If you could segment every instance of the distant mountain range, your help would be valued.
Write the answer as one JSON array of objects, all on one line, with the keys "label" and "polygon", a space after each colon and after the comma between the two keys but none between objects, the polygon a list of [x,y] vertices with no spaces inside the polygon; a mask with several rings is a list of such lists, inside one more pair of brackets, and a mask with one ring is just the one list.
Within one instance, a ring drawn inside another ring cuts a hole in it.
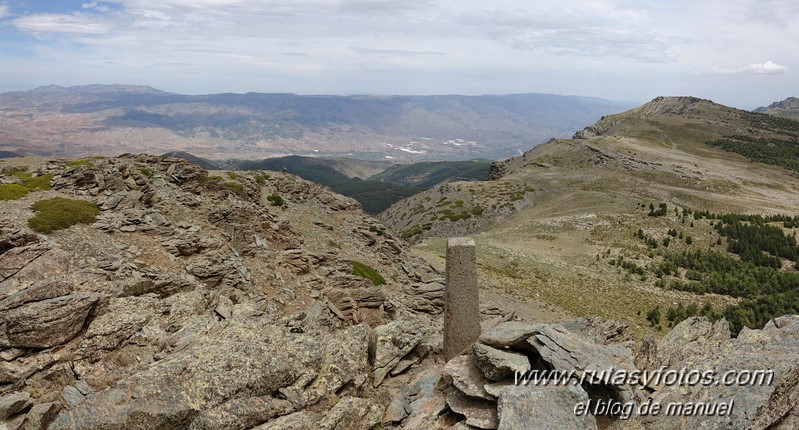
[{"label": "distant mountain range", "polygon": [[602,116],[630,109],[634,104],[586,97],[531,94],[473,96],[448,95],[438,96],[310,96],[251,93],[242,94],[180,95],[144,86],[114,85],[96,85],[65,87],[51,85],[28,91],[0,93],[0,149],[16,153],[61,156],[73,156],[146,152],[156,154],[172,151],[184,151],[210,159],[248,158],[253,159],[291,155],[309,155],[391,160],[465,160],[477,158],[496,159],[516,155],[553,137],[566,137]]},{"label": "distant mountain range", "polygon": [[782,101],[773,103],[766,107],[760,107],[754,110],[754,112],[763,113],[795,119],[799,119],[799,98],[793,97],[789,97]]}]

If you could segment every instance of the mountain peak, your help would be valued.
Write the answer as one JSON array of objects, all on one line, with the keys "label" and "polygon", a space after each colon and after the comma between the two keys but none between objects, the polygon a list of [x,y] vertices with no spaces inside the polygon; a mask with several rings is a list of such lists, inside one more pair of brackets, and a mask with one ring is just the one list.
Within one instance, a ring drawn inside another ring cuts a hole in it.
[{"label": "mountain peak", "polygon": [[688,111],[703,107],[717,107],[721,106],[709,100],[688,96],[660,96],[636,109],[641,117],[646,117],[666,114],[681,115]]},{"label": "mountain peak", "polygon": [[639,107],[623,113],[602,117],[598,122],[579,131],[574,134],[573,139],[585,139],[601,135],[608,134],[611,130],[631,121],[663,116],[683,116],[687,115],[709,117],[718,112],[729,112],[735,109],[712,102],[713,101],[690,96],[660,96]]},{"label": "mountain peak", "polygon": [[789,97],[782,101],[775,102],[766,107],[759,107],[752,112],[763,113],[791,118],[799,118],[799,98],[795,97]]}]

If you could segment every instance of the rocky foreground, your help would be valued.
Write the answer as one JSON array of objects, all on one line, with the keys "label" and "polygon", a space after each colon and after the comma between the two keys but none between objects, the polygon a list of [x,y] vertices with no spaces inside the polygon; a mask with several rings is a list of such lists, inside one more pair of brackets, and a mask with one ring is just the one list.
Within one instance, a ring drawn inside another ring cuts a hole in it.
[{"label": "rocky foreground", "polygon": [[[34,175],[52,174],[52,188],[0,203],[0,429],[295,429],[452,428],[515,429],[538,428],[799,428],[799,317],[780,317],[761,330],[746,330],[733,340],[725,323],[693,318],[682,323],[660,341],[634,342],[617,323],[590,318],[551,326],[515,320],[513,312],[483,304],[483,334],[473,349],[445,364],[441,354],[444,287],[440,272],[408,253],[405,243],[363,212],[356,202],[288,174],[267,172],[229,173],[218,177],[182,160],[142,155],[93,160],[71,166],[57,160],[29,166]],[[775,370],[771,385],[741,386],[670,386],[663,384],[621,385],[602,377],[588,377],[582,385],[554,386],[514,385],[515,373],[537,369],[573,371],[573,379],[603,369],[656,370],[665,366],[670,369]],[[101,211],[95,222],[42,235],[28,227],[33,202],[59,196],[96,202]],[[725,415],[645,416],[573,412],[578,403],[605,401],[638,405],[648,402],[727,402],[734,399],[734,410]],[[369,266],[385,278],[385,284],[354,274],[353,261]]]}]

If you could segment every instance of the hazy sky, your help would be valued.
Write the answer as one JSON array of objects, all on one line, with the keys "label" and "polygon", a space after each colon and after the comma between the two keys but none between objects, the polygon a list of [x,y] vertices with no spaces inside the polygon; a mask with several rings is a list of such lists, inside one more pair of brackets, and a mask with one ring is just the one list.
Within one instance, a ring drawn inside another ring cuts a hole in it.
[{"label": "hazy sky", "polygon": [[645,101],[660,95],[693,95],[749,110],[799,93],[799,0],[544,0],[127,0],[86,2],[62,0],[0,0],[0,91],[27,89],[49,84],[129,83],[150,85],[163,90],[192,94],[224,92],[292,92],[302,94],[481,94],[537,92],[594,96],[618,100]]}]

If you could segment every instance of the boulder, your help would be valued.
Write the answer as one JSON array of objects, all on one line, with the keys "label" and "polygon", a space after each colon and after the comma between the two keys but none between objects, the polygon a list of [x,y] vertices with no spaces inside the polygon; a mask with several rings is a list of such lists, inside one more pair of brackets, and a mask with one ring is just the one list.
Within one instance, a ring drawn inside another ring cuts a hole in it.
[{"label": "boulder", "polygon": [[12,392],[12,393],[4,395],[0,398],[0,420],[6,420],[22,412],[31,406],[32,403],[30,394],[26,392]]},{"label": "boulder", "polygon": [[113,428],[147,429],[158,428],[188,428],[200,412],[211,410],[235,398],[268,396],[293,383],[309,369],[317,369],[322,356],[317,339],[302,335],[292,335],[274,326],[257,324],[258,320],[250,319],[246,322],[232,321],[223,330],[175,352],[125,379],[119,381],[114,387],[85,396],[81,402],[59,413],[51,426],[51,430]]},{"label": "boulder", "polygon": [[576,404],[590,400],[588,395],[580,386],[518,386],[506,390],[499,396],[497,412],[499,417],[499,430],[532,429],[569,429],[580,430],[597,429],[596,418],[592,415],[578,416],[573,412]]},{"label": "boulder", "polygon": [[606,373],[609,369],[623,369],[629,372],[635,370],[631,351],[624,347],[613,345],[602,345],[591,342],[567,330],[558,324],[542,326],[538,333],[526,340],[540,356],[547,363],[555,370],[576,372],[576,376],[580,377],[587,371],[594,371],[594,378],[589,378],[588,382],[598,384],[610,384],[610,374]]},{"label": "boulder", "polygon": [[470,354],[456,357],[448,362],[445,367],[445,371],[453,380],[454,385],[462,392],[468,396],[489,400],[495,399],[486,391],[484,387],[488,382],[484,377],[478,366],[475,356]]},{"label": "boulder", "polygon": [[5,330],[5,336],[0,332],[0,344],[8,347],[31,348],[47,348],[61,344],[71,339],[81,331],[85,320],[94,305],[100,298],[99,294],[80,292],[26,304],[7,311],[3,315]]},{"label": "boulder", "polygon": [[374,372],[373,383],[375,387],[379,386],[388,373],[407,355],[422,342],[426,334],[423,326],[418,320],[398,319],[387,324],[376,327],[373,332],[370,348]]},{"label": "boulder", "polygon": [[501,350],[484,345],[480,343],[474,343],[474,350],[477,366],[481,371],[487,380],[494,382],[513,377],[516,373],[528,372],[531,368],[530,363],[527,357],[521,354]]},{"label": "boulder", "polygon": [[457,389],[451,389],[448,393],[446,399],[449,406],[453,411],[466,417],[465,424],[484,429],[490,430],[497,429],[498,425],[497,406],[494,402],[478,398],[468,396]]},{"label": "boulder", "polygon": [[378,425],[385,409],[382,406],[367,399],[352,397],[345,397],[338,402],[319,422],[317,428],[321,430],[339,430],[362,429],[371,429]]},{"label": "boulder", "polygon": [[[795,359],[799,356],[799,317],[789,316],[773,320],[760,330],[743,330],[737,338],[730,338],[727,322],[723,320],[713,323],[702,317],[692,317],[681,322],[657,344],[658,358],[664,363],[669,363],[669,369],[713,370],[720,383],[707,386],[701,384],[688,386],[676,384],[672,385],[660,384],[651,396],[653,400],[663,404],[672,403],[700,402],[719,405],[723,403],[733,405],[732,414],[690,414],[678,417],[652,416],[643,417],[646,428],[659,429],[672,428],[676,425],[688,428],[777,429],[796,428],[799,406],[799,368]],[[722,379],[724,373],[731,370],[739,372],[731,376],[744,378],[744,384],[724,383]]]}]

